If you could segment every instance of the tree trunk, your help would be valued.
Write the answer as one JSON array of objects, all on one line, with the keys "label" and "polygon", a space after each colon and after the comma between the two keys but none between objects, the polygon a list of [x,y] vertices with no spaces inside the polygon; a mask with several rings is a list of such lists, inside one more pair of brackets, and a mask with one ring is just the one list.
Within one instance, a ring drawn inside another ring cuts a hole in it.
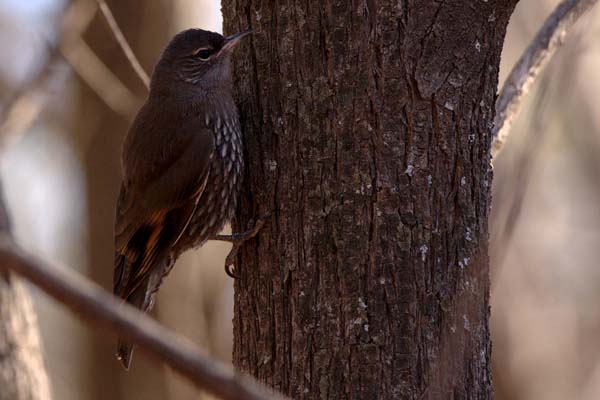
[{"label": "tree trunk", "polygon": [[[51,400],[50,386],[44,365],[36,315],[30,298],[20,280],[8,273],[0,273],[0,400]],[[0,185],[0,233],[5,234],[10,233],[10,225],[7,211],[5,207],[2,188]]]},{"label": "tree trunk", "polygon": [[258,238],[244,247],[238,263],[243,279],[236,281],[234,332],[234,365],[294,398],[373,399],[491,399],[489,309],[488,220],[492,176],[489,151],[500,57],[506,26],[517,0],[466,0],[458,2],[367,0],[361,2],[341,0],[290,2],[224,0],[223,5],[226,33],[252,28],[255,33],[234,60],[235,82],[245,134],[248,168],[239,221],[244,222],[262,212],[277,210]]}]

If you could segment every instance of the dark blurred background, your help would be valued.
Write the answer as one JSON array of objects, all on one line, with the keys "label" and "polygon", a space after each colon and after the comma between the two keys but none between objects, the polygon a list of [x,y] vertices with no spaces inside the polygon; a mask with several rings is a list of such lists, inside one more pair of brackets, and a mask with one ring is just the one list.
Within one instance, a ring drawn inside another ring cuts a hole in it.
[{"label": "dark blurred background", "polygon": [[[496,399],[600,399],[600,267],[600,95],[600,9],[582,20],[537,83],[505,149],[494,165],[494,195],[491,228],[493,361]],[[119,147],[133,115],[145,97],[145,88],[128,63],[93,0],[0,0],[0,149],[4,151],[1,172],[18,239],[30,251],[74,269],[107,288],[111,288],[113,259],[112,236],[113,211],[120,178]],[[132,372],[124,373],[114,358],[114,338],[75,318],[70,312],[32,287],[54,398],[63,400],[138,399],[208,399],[171,371],[153,363],[137,351]],[[167,280],[153,313],[158,320],[224,361],[231,362],[233,284],[223,271],[223,261],[229,245],[210,243],[200,251],[185,254]],[[149,1],[107,1],[122,30],[148,73],[172,34],[189,27],[222,30],[218,0],[157,0]],[[558,0],[521,1],[512,19],[503,56],[501,82]]]}]

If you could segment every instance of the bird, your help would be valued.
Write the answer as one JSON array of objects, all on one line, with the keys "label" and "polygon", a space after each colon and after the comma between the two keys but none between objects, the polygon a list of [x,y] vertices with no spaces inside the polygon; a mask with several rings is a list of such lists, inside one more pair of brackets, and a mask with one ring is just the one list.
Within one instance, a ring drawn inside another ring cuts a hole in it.
[{"label": "bird", "polygon": [[[218,235],[233,215],[240,190],[244,164],[241,131],[237,108],[232,96],[231,67],[231,55],[242,39],[251,33],[247,31],[226,37],[214,32],[198,29],[189,29],[175,35],[165,48],[152,74],[148,96],[131,125],[122,145],[121,164],[123,176],[117,202],[114,227],[115,255],[113,291],[117,297],[146,313],[153,307],[156,293],[178,257],[189,249],[198,247],[212,239],[233,242],[233,247],[226,261],[225,271],[231,276],[238,277],[229,268],[241,243],[255,235],[265,222],[263,216],[245,233],[229,235]],[[119,338],[116,355],[126,370],[131,367],[133,344]]]}]

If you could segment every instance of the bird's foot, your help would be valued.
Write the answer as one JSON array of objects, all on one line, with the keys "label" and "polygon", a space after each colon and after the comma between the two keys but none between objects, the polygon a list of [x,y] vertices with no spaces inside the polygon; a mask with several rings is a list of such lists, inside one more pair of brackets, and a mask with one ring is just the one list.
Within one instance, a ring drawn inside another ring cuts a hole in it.
[{"label": "bird's foot", "polygon": [[227,275],[235,279],[239,279],[240,277],[232,266],[234,264],[237,253],[242,244],[246,241],[255,237],[266,222],[267,218],[274,212],[269,212],[260,216],[255,223],[252,219],[247,226],[251,227],[246,231],[229,235],[217,235],[211,239],[232,243],[233,246],[226,258],[225,263],[225,271]]}]

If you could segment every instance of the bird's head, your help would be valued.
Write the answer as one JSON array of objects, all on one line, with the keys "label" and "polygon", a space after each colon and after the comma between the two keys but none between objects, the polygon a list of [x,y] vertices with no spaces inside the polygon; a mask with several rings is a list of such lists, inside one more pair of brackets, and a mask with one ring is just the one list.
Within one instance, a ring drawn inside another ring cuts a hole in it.
[{"label": "bird's head", "polygon": [[152,79],[152,86],[167,84],[177,82],[207,88],[215,87],[230,81],[230,57],[235,47],[240,43],[241,39],[247,36],[252,31],[247,31],[225,37],[217,33],[198,29],[188,29],[177,34],[166,47],[154,71]]}]

